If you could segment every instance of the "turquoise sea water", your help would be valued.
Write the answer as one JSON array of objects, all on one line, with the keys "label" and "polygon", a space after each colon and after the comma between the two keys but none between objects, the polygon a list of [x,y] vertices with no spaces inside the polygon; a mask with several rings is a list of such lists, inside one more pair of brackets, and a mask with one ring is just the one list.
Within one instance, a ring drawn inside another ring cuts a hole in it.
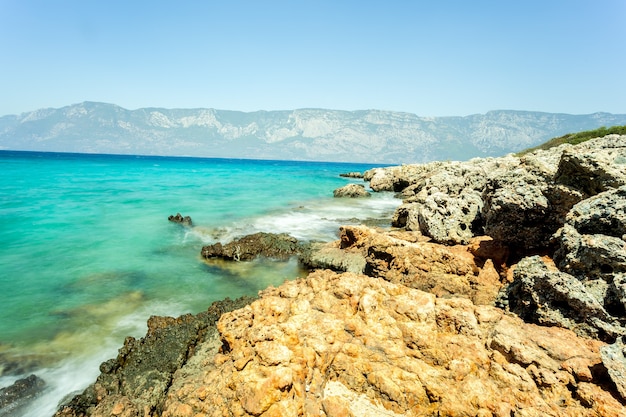
[{"label": "turquoise sea water", "polygon": [[[360,182],[339,177],[339,173],[369,169],[372,165],[298,162],[12,152],[4,151],[0,153],[0,389],[24,374],[37,373],[50,384],[47,392],[27,415],[51,415],[60,399],[71,391],[82,389],[96,378],[100,361],[115,356],[126,335],[140,337],[145,331],[145,322],[151,314],[172,315],[201,311],[215,300],[249,294],[303,274],[296,262],[257,261],[221,268],[203,261],[199,255],[202,245],[260,231],[289,233],[302,240],[334,240],[339,225],[354,223],[361,219],[390,217],[399,202],[388,194],[376,194],[370,199],[334,199],[331,191],[349,182]],[[194,227],[186,228],[167,221],[168,215],[179,213],[193,217]]]}]

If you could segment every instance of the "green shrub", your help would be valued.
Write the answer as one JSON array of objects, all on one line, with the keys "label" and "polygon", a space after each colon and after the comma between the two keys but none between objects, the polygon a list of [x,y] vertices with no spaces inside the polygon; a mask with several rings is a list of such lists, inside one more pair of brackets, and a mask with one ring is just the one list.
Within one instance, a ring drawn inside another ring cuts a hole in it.
[{"label": "green shrub", "polygon": [[527,153],[537,150],[544,150],[567,143],[575,145],[597,137],[602,137],[611,134],[615,134],[626,135],[626,125],[624,126],[615,126],[607,128],[604,126],[594,130],[584,131],[576,133],[570,133],[550,140],[538,146],[519,152],[516,156],[521,156]]}]

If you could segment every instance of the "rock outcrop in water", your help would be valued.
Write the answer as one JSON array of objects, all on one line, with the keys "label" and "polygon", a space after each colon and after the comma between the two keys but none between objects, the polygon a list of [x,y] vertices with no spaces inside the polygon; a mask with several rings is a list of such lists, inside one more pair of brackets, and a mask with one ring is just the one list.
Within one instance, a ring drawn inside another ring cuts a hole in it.
[{"label": "rock outcrop in water", "polygon": [[192,220],[190,216],[183,216],[179,213],[175,214],[177,215],[172,215],[168,216],[168,220],[171,222],[180,224],[184,226],[188,226],[189,227],[193,225]]},{"label": "rock outcrop in water", "polygon": [[372,195],[367,191],[363,185],[359,184],[349,184],[334,190],[333,195],[338,198],[345,197],[354,198],[369,197]]},{"label": "rock outcrop in water", "polygon": [[25,378],[20,379],[8,387],[0,389],[0,417],[9,417],[15,414],[37,397],[44,391],[46,384],[41,378],[35,375],[31,375]]},{"label": "rock outcrop in water", "polygon": [[100,369],[101,373],[96,382],[59,409],[55,416],[73,417],[86,416],[158,416],[162,414],[165,399],[174,378],[175,372],[195,357],[204,355],[208,346],[219,341],[215,323],[224,312],[243,307],[251,302],[252,298],[247,297],[232,301],[227,299],[213,304],[204,312],[194,315],[189,314],[177,318],[153,316],[149,319],[147,335],[139,340],[128,336],[117,357],[101,364]]},{"label": "rock outcrop in water", "polygon": [[[165,354],[160,344],[141,350],[145,340],[155,339],[154,325],[143,340],[126,343],[117,360],[106,362],[97,383],[58,412],[56,416],[297,416],[626,416],[626,277],[626,136],[611,136],[574,146],[568,145],[523,156],[375,169],[364,174],[372,189],[401,192],[404,200],[393,217],[393,230],[355,226],[343,227],[337,242],[311,244],[299,253],[304,264],[315,270],[309,276],[261,292],[259,299],[220,316],[215,330],[176,345],[182,359],[165,371],[167,383],[159,383],[148,355]],[[176,329],[190,318],[151,319],[165,325],[160,330]]]},{"label": "rock outcrop in water", "polygon": [[261,232],[241,237],[225,244],[220,242],[210,245],[204,246],[201,250],[201,254],[203,258],[210,259],[214,258],[235,261],[248,261],[261,256],[276,259],[280,259],[284,260],[299,253],[301,246],[295,237],[283,233],[279,234]]}]

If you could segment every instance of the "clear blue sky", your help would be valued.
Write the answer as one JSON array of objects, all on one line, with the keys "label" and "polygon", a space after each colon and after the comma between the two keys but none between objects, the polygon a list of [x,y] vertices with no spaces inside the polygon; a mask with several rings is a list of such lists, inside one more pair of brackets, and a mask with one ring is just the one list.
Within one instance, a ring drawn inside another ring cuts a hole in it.
[{"label": "clear blue sky", "polygon": [[626,114],[626,0],[550,0],[448,1],[444,0],[318,1],[226,0],[180,1],[0,0],[0,115],[16,114],[45,107],[60,107],[84,101],[103,101],[131,109],[143,107],[191,108],[202,107],[247,111],[310,108],[395,110],[426,116],[461,116],[499,109],[508,109],[585,114],[601,111]]}]

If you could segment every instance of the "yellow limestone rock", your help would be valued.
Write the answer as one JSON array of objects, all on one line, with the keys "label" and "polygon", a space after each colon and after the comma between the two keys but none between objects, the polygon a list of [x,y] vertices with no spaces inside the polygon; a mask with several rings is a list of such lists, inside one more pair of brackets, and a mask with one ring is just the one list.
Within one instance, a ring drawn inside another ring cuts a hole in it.
[{"label": "yellow limestone rock", "polygon": [[176,374],[162,417],[180,416],[181,404],[187,404],[197,416],[291,416],[304,415],[327,416],[500,416],[521,415],[562,416],[626,416],[626,409],[606,387],[604,377],[595,371],[601,363],[600,350],[602,342],[580,338],[571,331],[528,324],[491,306],[476,305],[466,298],[438,298],[429,293],[358,274],[315,271],[305,278],[262,291],[260,299],[245,308],[224,314],[218,323],[222,344],[220,360],[191,371],[183,368]]}]

